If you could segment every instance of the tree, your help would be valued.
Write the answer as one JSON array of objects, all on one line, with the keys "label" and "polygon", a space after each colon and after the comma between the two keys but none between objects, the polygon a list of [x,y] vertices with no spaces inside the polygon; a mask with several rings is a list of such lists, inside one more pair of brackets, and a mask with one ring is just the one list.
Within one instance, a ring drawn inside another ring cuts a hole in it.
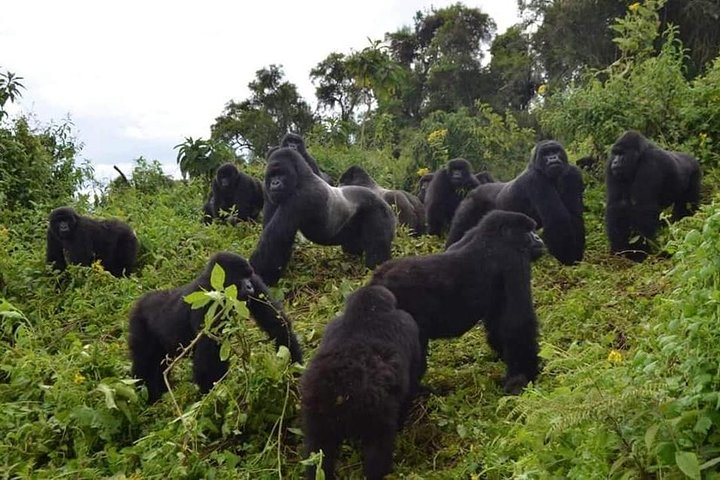
[{"label": "tree", "polygon": [[318,106],[327,109],[338,109],[340,114],[340,120],[344,122],[351,122],[354,117],[356,107],[363,99],[363,91],[356,83],[348,68],[348,57],[341,53],[333,52],[321,62],[316,65],[310,72],[310,78],[316,86],[316,96],[318,100]]},{"label": "tree", "polygon": [[7,113],[4,108],[7,102],[11,103],[21,97],[20,89],[25,87],[20,81],[24,77],[20,77],[8,71],[4,72],[0,72],[0,121],[7,115]]},{"label": "tree", "polygon": [[256,72],[256,79],[248,83],[251,97],[241,102],[229,101],[221,116],[217,117],[211,128],[211,139],[221,140],[238,150],[249,150],[251,157],[263,158],[269,147],[277,144],[282,135],[289,131],[303,135],[311,129],[315,120],[308,104],[301,99],[295,85],[283,80],[284,74],[281,66],[271,65]]},{"label": "tree", "polygon": [[489,71],[495,91],[491,95],[491,103],[496,110],[502,111],[509,109],[516,111],[527,109],[530,100],[534,97],[536,88],[540,83],[539,75],[535,71],[535,61],[531,54],[530,36],[523,32],[522,26],[516,25],[495,38],[490,49],[491,57]]}]

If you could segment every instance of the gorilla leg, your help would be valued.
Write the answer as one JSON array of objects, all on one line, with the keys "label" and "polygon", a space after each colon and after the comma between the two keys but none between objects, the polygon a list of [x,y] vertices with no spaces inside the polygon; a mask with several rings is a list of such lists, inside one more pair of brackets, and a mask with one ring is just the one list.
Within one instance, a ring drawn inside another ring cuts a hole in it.
[{"label": "gorilla leg", "polygon": [[690,215],[697,210],[699,205],[700,193],[700,172],[695,172],[690,179],[690,185],[687,191],[681,198],[676,201],[673,206],[672,221],[676,221]]},{"label": "gorilla leg", "polygon": [[611,252],[616,253],[623,252],[629,249],[629,241],[631,230],[631,225],[629,212],[624,208],[608,207],[606,213],[606,221],[607,233],[610,244],[610,248]]},{"label": "gorilla leg", "polygon": [[[305,438],[305,455],[306,459],[311,453],[323,450],[322,470],[324,471],[326,480],[335,480],[334,470],[338,451],[341,439],[328,432],[324,433],[317,431],[319,426],[313,424],[318,420],[306,420],[308,432]],[[315,467],[308,467],[306,477],[309,480],[315,480]]]},{"label": "gorilla leg", "polygon": [[163,376],[163,360],[167,354],[163,347],[154,334],[147,327],[145,317],[131,317],[130,325],[129,344],[132,360],[132,375],[142,380],[148,389],[148,403],[155,403],[167,389]]},{"label": "gorilla leg", "polygon": [[395,219],[391,216],[387,216],[384,211],[376,211],[368,213],[362,223],[361,232],[361,240],[362,248],[365,254],[365,265],[371,269],[391,258],[391,250],[392,240],[395,234]]},{"label": "gorilla leg", "polygon": [[[533,320],[529,319],[522,320],[518,319],[515,322],[497,325],[501,333],[502,357],[508,367],[504,382],[504,391],[509,394],[519,394],[529,381],[535,380],[539,372],[537,326]],[[508,319],[496,319],[502,322]]]},{"label": "gorilla leg", "polygon": [[368,480],[381,480],[392,471],[392,457],[395,435],[395,431],[391,429],[378,438],[374,438],[363,441],[363,470],[365,475]]},{"label": "gorilla leg", "polygon": [[137,238],[133,235],[129,234],[127,235],[123,235],[118,241],[116,247],[116,252],[113,259],[112,265],[107,268],[114,276],[119,277],[123,275],[129,275],[133,270],[137,256],[138,245]]},{"label": "gorilla leg", "polygon": [[207,393],[214,385],[218,381],[225,375],[228,369],[228,362],[220,360],[220,347],[217,342],[203,334],[199,340],[195,347],[193,359],[193,373],[195,383],[199,386],[200,390],[203,394]]}]

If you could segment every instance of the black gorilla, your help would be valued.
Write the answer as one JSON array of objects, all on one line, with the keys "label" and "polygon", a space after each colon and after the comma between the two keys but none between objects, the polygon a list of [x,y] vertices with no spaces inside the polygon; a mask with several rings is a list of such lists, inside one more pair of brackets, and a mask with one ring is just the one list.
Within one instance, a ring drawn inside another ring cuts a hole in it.
[{"label": "black gorilla", "polygon": [[[288,147],[297,150],[302,156],[310,167],[312,171],[330,185],[334,184],[332,178],[326,173],[321,170],[317,162],[307,151],[303,138],[299,135],[289,132],[282,138],[280,147]],[[273,152],[269,152],[270,155]]]},{"label": "black gorilla", "polygon": [[425,203],[425,199],[428,187],[434,176],[434,173],[429,173],[422,176],[419,181],[417,198],[423,203]]},{"label": "black gorilla", "polygon": [[392,207],[396,210],[400,224],[410,227],[413,234],[419,235],[425,233],[425,208],[418,198],[411,194],[402,190],[391,190],[380,187],[362,167],[358,166],[351,166],[342,174],[339,180],[339,186],[353,185],[362,186],[370,189],[382,198]]},{"label": "black gorilla", "polygon": [[220,218],[220,211],[228,213],[235,211],[228,219],[231,224],[235,225],[237,221],[256,220],[263,206],[263,194],[261,182],[238,170],[234,164],[226,163],[218,168],[212,184],[212,191],[208,200],[204,207],[204,222],[209,223],[215,218]]},{"label": "black gorilla", "polygon": [[594,170],[598,163],[598,159],[591,155],[586,155],[586,156],[579,158],[576,162],[577,167],[583,170],[590,172]]},{"label": "black gorilla", "polygon": [[[369,479],[381,479],[392,470],[392,456],[394,439],[410,408],[411,402],[418,390],[421,362],[421,353],[417,325],[409,314],[396,308],[396,300],[390,291],[380,286],[365,286],[347,298],[345,313],[332,321],[326,329],[320,346],[301,380],[301,397],[306,455],[322,449],[324,453],[322,468],[328,480],[335,478],[334,466],[339,446],[346,439],[357,440],[362,443],[364,475]],[[315,479],[315,469],[310,467],[306,478]]]},{"label": "black gorilla", "polygon": [[460,240],[464,233],[475,225],[489,210],[497,209],[524,213],[534,219],[538,226],[543,228],[543,238],[549,252],[563,264],[569,265],[582,261],[585,245],[585,230],[583,216],[583,199],[584,185],[581,173],[578,168],[568,163],[566,152],[560,144],[554,141],[542,141],[535,147],[533,157],[524,172],[510,182],[485,184],[473,190],[461,204],[456,213],[449,232],[446,247]]},{"label": "black gorilla", "polygon": [[55,269],[64,271],[68,262],[85,266],[89,266],[94,260],[99,259],[105,269],[117,277],[131,273],[135,265],[138,247],[137,237],[130,226],[119,220],[96,220],[77,214],[71,207],[61,207],[51,211],[47,233],[46,260],[47,264],[54,264]]},{"label": "black gorilla", "polygon": [[277,282],[290,258],[295,235],[298,230],[310,241],[323,245],[340,245],[346,253],[365,254],[365,266],[372,268],[391,257],[391,245],[395,232],[395,217],[389,205],[366,187],[348,186],[339,188],[330,186],[315,175],[297,151],[289,148],[280,148],[269,157],[265,178],[265,188],[267,196],[264,212],[264,227],[257,246],[251,258],[251,263],[259,275],[270,285]]},{"label": "black gorilla", "polygon": [[[202,289],[211,290],[210,278],[213,267],[217,264],[225,271],[226,285],[234,285],[237,289],[237,299],[246,300],[248,309],[258,325],[274,340],[277,346],[284,345],[290,350],[292,362],[302,362],[302,351],[279,302],[272,300],[267,287],[243,257],[229,252],[219,252],[212,257],[203,272],[188,284],[174,289],[155,291],[146,294],[137,301],[130,315],[129,330],[129,347],[133,364],[133,375],[143,380],[148,389],[148,400],[152,403],[158,400],[167,389],[163,378],[164,358],[176,356],[183,346],[188,346],[203,328],[204,316],[208,307],[193,309],[184,300],[184,296]],[[194,380],[204,394],[227,373],[228,363],[221,360],[217,342],[204,334],[195,345],[193,356]]]},{"label": "black gorilla", "polygon": [[[694,213],[699,204],[701,173],[698,161],[690,155],[664,150],[654,145],[637,131],[626,131],[612,146],[606,172],[607,201],[606,228],[612,253],[621,253],[638,262],[646,258],[650,246],[647,242],[654,239],[659,226],[659,214],[665,208],[673,204],[672,221]],[[638,241],[631,243],[630,238],[638,233],[641,237]]]},{"label": "black gorilla", "polygon": [[450,226],[457,207],[470,190],[478,186],[480,182],[473,176],[469,161],[462,159],[454,159],[449,161],[445,167],[435,173],[428,187],[426,198],[428,234],[440,236],[446,228]]},{"label": "black gorilla", "polygon": [[542,254],[543,243],[534,232],[535,222],[524,214],[496,210],[490,213],[459,242],[443,253],[427,256],[407,257],[386,262],[375,271],[370,284],[386,286],[395,296],[399,308],[411,314],[419,326],[423,358],[424,374],[429,339],[459,337],[483,319],[489,344],[508,366],[503,388],[509,393],[519,393],[526,384],[536,378],[539,370],[538,359],[537,323],[531,295],[530,262]]},{"label": "black gorilla", "polygon": [[480,184],[494,183],[495,181],[494,177],[492,176],[490,172],[486,171],[482,171],[475,174],[475,178],[479,181]]}]

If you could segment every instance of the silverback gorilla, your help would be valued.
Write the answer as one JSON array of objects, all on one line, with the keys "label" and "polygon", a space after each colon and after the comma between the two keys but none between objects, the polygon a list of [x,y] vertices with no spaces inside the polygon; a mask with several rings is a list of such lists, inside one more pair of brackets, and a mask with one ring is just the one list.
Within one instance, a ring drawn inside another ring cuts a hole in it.
[{"label": "silverback gorilla", "polygon": [[315,175],[299,153],[292,148],[280,148],[272,153],[268,160],[265,178],[266,199],[264,213],[264,227],[256,248],[251,257],[251,264],[267,284],[272,285],[278,281],[290,259],[295,236],[298,230],[310,241],[323,245],[341,245],[344,252],[352,254],[365,254],[365,266],[372,268],[391,257],[391,244],[395,234],[395,217],[389,205],[367,188],[355,186],[332,187]]},{"label": "silverback gorilla", "polygon": [[[316,354],[301,379],[301,397],[306,456],[321,449],[324,453],[322,468],[328,480],[335,479],[334,466],[340,444],[346,439],[357,440],[362,444],[364,473],[367,479],[381,479],[392,470],[392,458],[394,439],[408,412],[419,385],[421,354],[417,325],[408,313],[397,309],[395,298],[389,290],[380,286],[367,286],[361,288],[348,297],[345,312],[328,325]],[[315,468],[309,467],[307,479],[315,479]]]},{"label": "silverback gorilla", "polygon": [[440,236],[446,228],[450,226],[453,217],[458,206],[469,191],[478,186],[480,182],[472,175],[470,163],[464,159],[452,159],[440,170],[435,172],[427,190],[426,199],[428,230],[428,234]]},{"label": "silverback gorilla", "polygon": [[354,185],[363,186],[374,192],[396,210],[399,223],[409,227],[414,235],[422,235],[425,231],[425,208],[418,198],[408,192],[401,190],[392,190],[381,187],[374,180],[362,167],[356,165],[348,168],[341,176],[339,180],[339,186]]},{"label": "silverback gorilla", "polygon": [[[217,264],[225,271],[226,285],[234,285],[237,289],[237,299],[246,301],[248,309],[258,325],[274,340],[277,346],[284,345],[289,349],[292,361],[302,363],[302,352],[288,319],[282,311],[281,303],[272,300],[266,286],[243,257],[229,252],[219,252],[212,257],[203,272],[188,284],[174,289],[154,291],[146,294],[137,301],[130,315],[129,330],[129,345],[133,366],[133,374],[143,380],[148,390],[148,402],[155,403],[167,389],[163,376],[164,358],[176,356],[182,348],[188,346],[203,328],[205,313],[209,307],[194,309],[184,301],[184,296],[202,289],[211,290],[210,278],[213,267]],[[206,393],[227,373],[228,363],[220,359],[220,345],[213,339],[204,334],[194,347],[193,360],[194,380],[202,393]]]},{"label": "silverback gorilla", "polygon": [[583,216],[583,199],[584,185],[581,174],[578,168],[568,163],[566,152],[560,144],[554,141],[542,141],[535,147],[532,159],[526,169],[512,181],[505,183],[491,183],[480,186],[471,192],[458,208],[452,223],[446,244],[446,248],[460,240],[465,232],[474,226],[489,210],[497,209],[524,213],[534,219],[538,226],[543,228],[543,239],[550,253],[563,264],[571,265],[582,260],[585,246],[585,230]]},{"label": "silverback gorilla", "polygon": [[379,267],[374,274],[370,284],[385,286],[396,296],[398,307],[412,315],[419,327],[423,358],[422,372],[425,373],[428,339],[459,337],[483,319],[489,344],[507,366],[503,389],[508,393],[517,394],[531,381],[537,377],[539,369],[538,359],[537,322],[531,295],[531,261],[542,255],[543,243],[534,232],[535,222],[524,214],[497,210],[491,212],[475,227],[467,232],[461,240],[443,253],[427,256],[416,256],[390,260]]},{"label": "silverback gorilla", "polygon": [[226,163],[219,167],[212,182],[212,191],[204,209],[204,222],[209,223],[215,218],[220,218],[221,211],[226,214],[229,222],[234,225],[239,221],[256,220],[263,206],[263,194],[261,182],[242,172],[232,163]]},{"label": "silverback gorilla", "polygon": [[[606,172],[606,230],[609,238],[611,253],[621,253],[635,261],[645,260],[650,247],[648,242],[653,240],[659,227],[659,214],[665,208],[673,204],[672,221],[691,214],[698,208],[701,182],[701,173],[698,161],[690,155],[664,150],[654,145],[637,131],[626,131],[612,146]],[[631,237],[638,234],[642,237],[635,242],[630,242]]]},{"label": "silverback gorilla", "polygon": [[131,273],[135,265],[138,247],[138,240],[131,227],[119,220],[96,220],[77,214],[71,207],[60,207],[51,212],[47,231],[46,262],[53,265],[56,270],[64,271],[68,262],[85,266],[89,266],[96,259],[100,261],[105,269],[117,277]]},{"label": "silverback gorilla", "polygon": [[282,139],[281,142],[280,147],[288,147],[294,149],[300,153],[310,167],[314,174],[315,174],[324,180],[328,184],[332,185],[333,181],[331,177],[320,169],[316,160],[307,152],[304,140],[300,135],[288,132]]}]

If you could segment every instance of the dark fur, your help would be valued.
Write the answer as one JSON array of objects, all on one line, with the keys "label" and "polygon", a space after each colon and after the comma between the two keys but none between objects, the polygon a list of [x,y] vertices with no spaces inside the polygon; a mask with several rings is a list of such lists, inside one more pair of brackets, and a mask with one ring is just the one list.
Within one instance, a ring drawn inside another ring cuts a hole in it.
[{"label": "dark fur", "polygon": [[480,182],[480,184],[494,183],[496,181],[492,175],[487,171],[482,171],[475,174],[475,178]]},{"label": "dark fur", "polygon": [[[326,173],[321,170],[316,160],[307,152],[303,137],[299,135],[289,132],[282,138],[280,147],[288,147],[297,150],[302,156],[315,174],[321,178],[327,183],[331,185],[333,184],[333,179]],[[270,155],[273,152],[269,152]]]},{"label": "dark fur", "polygon": [[400,224],[408,226],[413,234],[418,235],[425,233],[426,226],[425,221],[425,208],[418,198],[411,194],[402,190],[391,190],[380,187],[370,175],[361,166],[351,166],[342,174],[339,180],[339,186],[354,185],[363,186],[373,191],[390,205],[396,211],[398,218]]},{"label": "dark fur", "polygon": [[395,219],[391,208],[375,194],[366,188],[357,186],[335,187],[330,186],[315,175],[299,153],[291,148],[280,148],[269,157],[265,178],[265,188],[267,196],[264,212],[264,228],[251,261],[257,273],[270,285],[275,284],[282,274],[291,256],[295,235],[298,230],[310,241],[323,245],[340,245],[346,253],[365,254],[365,266],[372,268],[391,257],[391,244],[395,234]]},{"label": "dark fur", "polygon": [[481,184],[472,174],[469,162],[463,159],[450,160],[444,168],[436,172],[428,187],[426,199],[428,234],[440,236],[450,225],[456,210],[460,203],[471,190]]},{"label": "dark fur", "polygon": [[260,181],[238,170],[234,164],[227,163],[218,168],[212,183],[212,191],[208,200],[204,207],[204,222],[209,223],[216,218],[221,218],[220,212],[224,211],[228,214],[234,209],[234,214],[226,218],[233,226],[239,221],[256,220],[263,207],[263,196],[262,185]]},{"label": "dark fur", "polygon": [[483,319],[487,332],[488,342],[508,366],[503,388],[509,393],[519,393],[526,384],[537,377],[539,368],[538,359],[537,323],[531,295],[531,261],[542,253],[543,243],[534,232],[535,222],[524,214],[494,210],[446,252],[428,256],[407,257],[386,262],[375,271],[370,284],[385,286],[396,296],[398,307],[410,313],[418,324],[423,355],[423,374],[429,339],[459,337]]},{"label": "dark fur", "polygon": [[[164,358],[176,356],[183,346],[188,346],[203,328],[204,316],[208,307],[193,310],[184,300],[184,296],[202,289],[210,290],[210,275],[215,264],[220,265],[225,272],[225,284],[237,286],[238,299],[246,300],[248,309],[260,328],[275,340],[276,346],[285,345],[290,351],[292,362],[302,362],[302,352],[288,319],[282,311],[282,305],[270,297],[269,291],[259,276],[254,274],[248,262],[241,256],[228,252],[220,252],[213,256],[202,273],[188,284],[174,289],[154,291],[146,294],[137,301],[130,315],[129,330],[129,345],[133,366],[133,375],[143,380],[148,389],[148,400],[152,403],[158,400],[167,389],[162,374],[165,367]],[[224,376],[228,368],[228,363],[220,360],[219,347],[216,341],[205,335],[196,344],[193,355],[194,380],[204,394],[208,392],[216,382]]]},{"label": "dark fur", "polygon": [[[320,346],[301,380],[301,396],[306,455],[322,449],[324,453],[323,468],[326,480],[334,479],[334,467],[339,446],[346,439],[358,440],[362,444],[364,473],[367,479],[381,479],[391,471],[394,439],[408,412],[413,398],[417,394],[420,371],[421,355],[417,326],[409,314],[396,308],[396,301],[391,292],[381,286],[365,286],[354,293],[347,299],[345,312],[330,323],[326,329]],[[308,468],[307,479],[315,479],[315,468]]]},{"label": "dark fur", "polygon": [[[471,228],[492,209],[497,209],[524,213],[534,219],[538,226],[543,228],[543,238],[550,253],[563,264],[571,265],[582,260],[585,246],[585,230],[583,216],[583,199],[584,185],[581,173],[577,167],[568,164],[566,152],[559,143],[552,141],[543,141],[536,146],[531,161],[523,173],[510,182],[485,184],[472,191],[458,209],[453,220],[446,244],[447,247],[460,240],[465,232]],[[552,164],[548,165],[546,158],[553,158]]]},{"label": "dark fur", "polygon": [[417,198],[424,204],[425,202],[425,198],[427,193],[427,189],[434,176],[434,173],[429,173],[422,176],[419,181]]},{"label": "dark fur", "polygon": [[51,212],[47,231],[46,262],[53,265],[58,271],[64,271],[68,263],[89,266],[94,260],[99,259],[105,269],[117,277],[130,274],[135,266],[138,247],[137,237],[130,226],[119,220],[96,220],[77,214],[71,207],[60,207]]},{"label": "dark fur", "polygon": [[[673,221],[692,214],[698,208],[701,183],[701,173],[698,160],[684,153],[669,151],[659,148],[637,131],[626,131],[613,145],[606,169],[607,204],[606,219],[606,230],[609,238],[611,253],[621,253],[635,261],[645,260],[650,248],[649,242],[655,238],[659,225],[659,213],[668,206],[673,205],[672,217]],[[642,238],[630,244],[630,238],[638,233]]]}]

